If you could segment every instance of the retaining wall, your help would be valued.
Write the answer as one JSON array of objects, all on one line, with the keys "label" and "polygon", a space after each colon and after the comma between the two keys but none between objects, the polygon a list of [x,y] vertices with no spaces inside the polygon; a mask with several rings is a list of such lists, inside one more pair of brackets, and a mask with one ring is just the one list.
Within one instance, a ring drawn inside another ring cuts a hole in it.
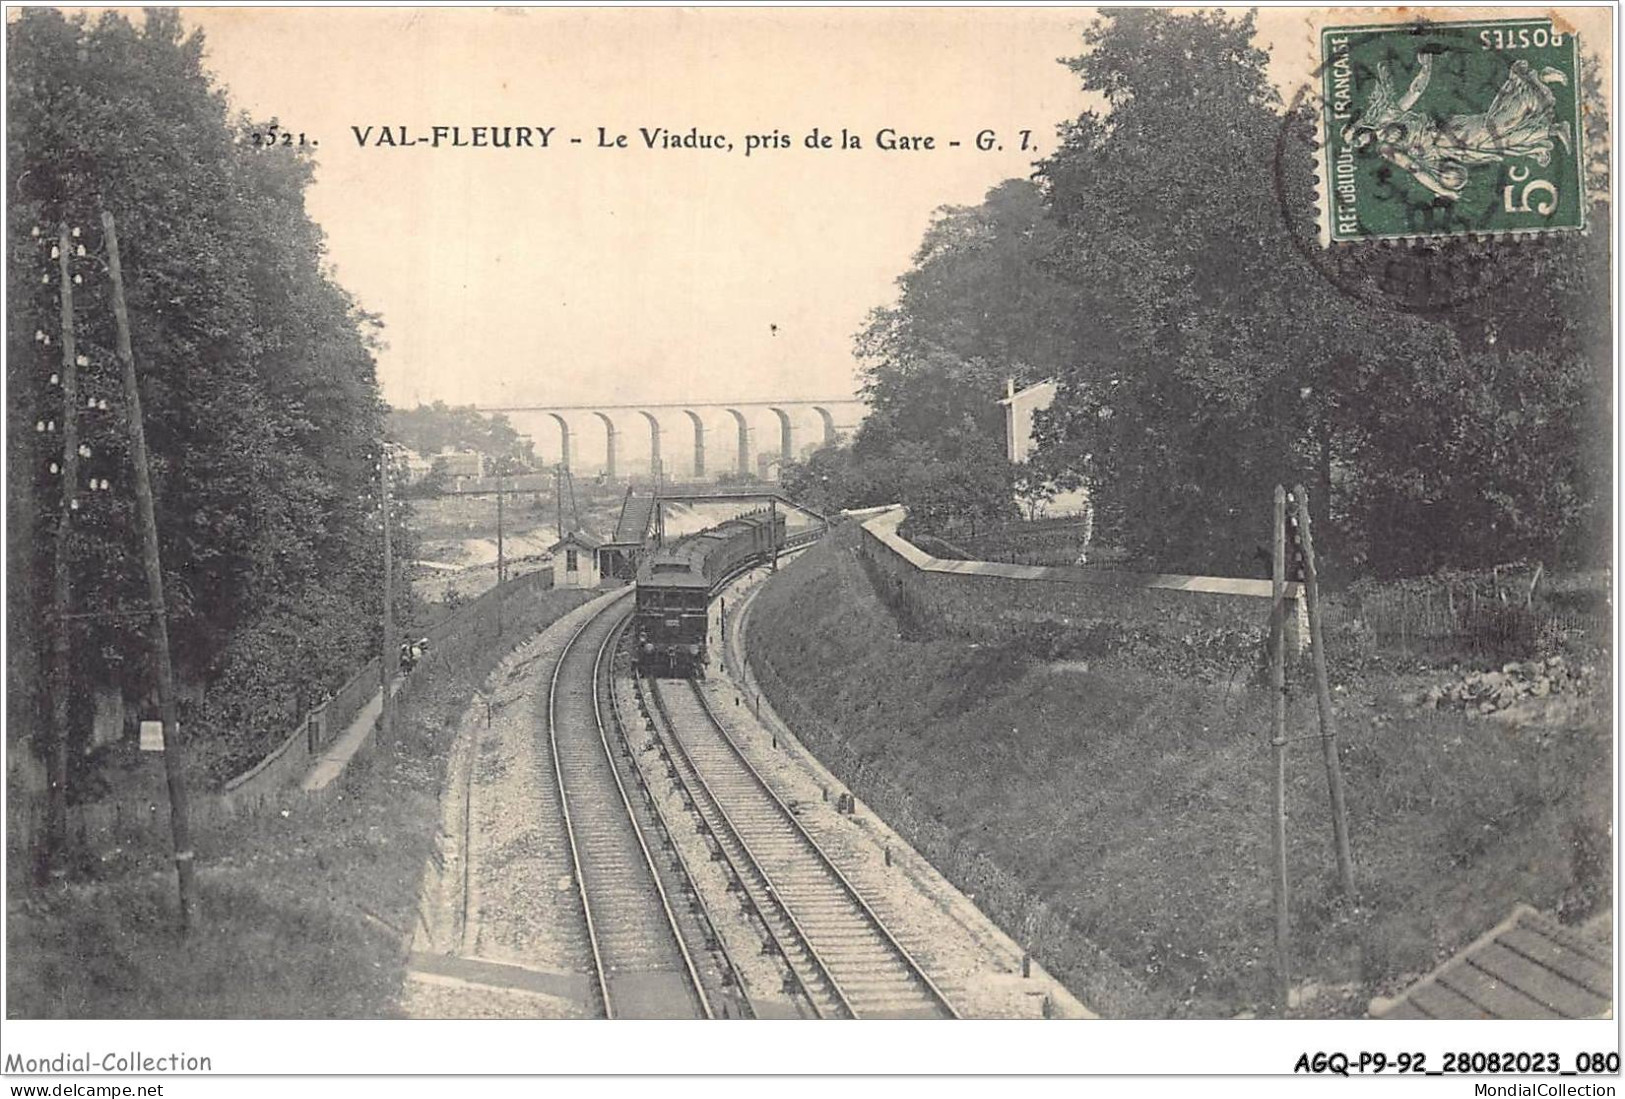
[{"label": "retaining wall", "polygon": [[[906,540],[896,531],[907,512],[898,506],[863,522],[858,548],[882,594],[905,621],[928,631],[983,642],[1001,642],[1031,635],[1035,626],[1049,625],[1058,632],[1104,630],[1115,645],[1127,644],[1196,664],[1221,665],[1262,656],[1262,642],[1268,638],[1273,597],[1272,583],[1266,580],[1137,573],[1074,567],[1053,567],[938,559]],[[1302,650],[1306,635],[1301,585],[1289,582],[1285,589],[1289,649]]]}]

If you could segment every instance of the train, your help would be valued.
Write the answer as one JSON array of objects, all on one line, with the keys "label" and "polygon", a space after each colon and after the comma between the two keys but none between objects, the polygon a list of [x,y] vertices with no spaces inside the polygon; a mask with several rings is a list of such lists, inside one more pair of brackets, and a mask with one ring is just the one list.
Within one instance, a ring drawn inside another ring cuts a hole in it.
[{"label": "train", "polygon": [[708,657],[709,609],[711,601],[730,580],[744,570],[766,562],[785,547],[785,517],[776,509],[763,509],[737,517],[654,550],[640,562],[636,575],[634,622],[634,663],[640,674],[677,677],[703,676]]}]

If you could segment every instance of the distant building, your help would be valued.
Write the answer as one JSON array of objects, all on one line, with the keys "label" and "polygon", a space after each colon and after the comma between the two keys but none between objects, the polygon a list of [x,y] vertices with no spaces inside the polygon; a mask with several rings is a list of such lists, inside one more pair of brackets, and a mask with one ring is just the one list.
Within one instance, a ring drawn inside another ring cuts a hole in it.
[{"label": "distant building", "polygon": [[432,467],[430,460],[412,450],[397,443],[388,443],[387,447],[390,458],[391,467],[401,484],[412,485],[419,483],[427,477]]},{"label": "distant building", "polygon": [[410,450],[405,450],[398,468],[402,470],[406,485],[418,484],[427,478],[432,470],[433,465],[430,460]]},{"label": "distant building", "polygon": [[447,449],[429,460],[433,468],[441,470],[445,476],[456,478],[482,478],[485,474],[485,455],[474,451],[452,451]]},{"label": "distant building", "polygon": [[[1035,413],[1050,407],[1058,391],[1057,383],[1051,379],[1039,382],[1018,391],[1012,378],[1007,383],[1006,396],[998,402],[1005,410],[1005,438],[1006,458],[1013,463],[1025,463],[1035,451]],[[1089,511],[1088,489],[1081,489],[1059,492],[1041,506],[1041,517],[1063,517],[1083,514]]]},{"label": "distant building", "polygon": [[552,546],[554,588],[595,588],[599,583],[602,576],[600,552],[604,545],[602,540],[584,531],[573,531]]}]

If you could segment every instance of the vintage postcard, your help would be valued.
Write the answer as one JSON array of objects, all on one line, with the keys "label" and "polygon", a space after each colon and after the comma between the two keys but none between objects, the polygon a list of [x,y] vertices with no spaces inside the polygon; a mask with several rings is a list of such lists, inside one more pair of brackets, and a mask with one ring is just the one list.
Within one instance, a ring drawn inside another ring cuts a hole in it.
[{"label": "vintage postcard", "polygon": [[[6,10],[6,1075],[28,1085],[116,1076],[188,1095],[252,1074],[655,1072],[1470,1074],[1616,1075],[1614,927],[1614,11],[1580,8],[68,8]],[[702,1020],[788,1020],[743,1034]]]}]

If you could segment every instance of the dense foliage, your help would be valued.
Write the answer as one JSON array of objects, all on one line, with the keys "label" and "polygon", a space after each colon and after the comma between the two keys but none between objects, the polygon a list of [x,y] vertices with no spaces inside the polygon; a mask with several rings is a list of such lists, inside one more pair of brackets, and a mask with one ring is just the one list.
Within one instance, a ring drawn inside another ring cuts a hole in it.
[{"label": "dense foliage", "polygon": [[1011,382],[1019,386],[1054,375],[1064,364],[1074,340],[1069,292],[1044,261],[1057,233],[1036,186],[1014,179],[995,187],[979,207],[945,207],[939,210],[899,287],[898,304],[873,310],[855,346],[863,372],[862,394],[871,409],[849,448],[826,450],[782,475],[790,487],[831,508],[902,502],[926,525],[959,533],[1016,516],[1013,497],[1021,473],[1005,460],[1001,409],[994,401]]},{"label": "dense foliage", "polygon": [[431,457],[445,450],[478,452],[488,458],[493,472],[506,475],[532,469],[536,464],[533,441],[515,431],[505,415],[484,415],[471,406],[448,406],[442,401],[409,409],[392,409],[389,415],[389,433],[391,438],[421,455]]},{"label": "dense foliage", "polygon": [[75,321],[81,356],[80,393],[106,400],[106,410],[81,408],[80,508],[72,513],[75,706],[98,684],[119,687],[134,700],[152,690],[146,620],[131,613],[145,604],[100,214],[116,216],[151,463],[177,676],[202,703],[184,714],[204,757],[253,756],[307,686],[331,686],[371,651],[380,615],[381,557],[376,491],[384,411],[375,380],[376,319],[362,312],[323,270],[323,236],[303,208],[314,165],[301,149],[259,145],[249,137],[267,128],[235,115],[202,66],[202,35],[184,35],[177,14],[154,10],[139,27],[120,14],[76,15],[31,8],[8,23],[9,439],[8,495],[13,716],[44,712],[38,656],[46,644],[52,558],[64,487],[50,464],[61,459],[58,280],[51,254],[59,223],[74,227]]},{"label": "dense foliage", "polygon": [[1536,556],[1549,561],[1591,546],[1606,522],[1607,467],[1588,466],[1585,436],[1603,425],[1589,405],[1607,394],[1606,246],[1575,236],[1528,242],[1529,248],[1450,242],[1406,249],[1343,245],[1329,261],[1313,245],[1312,112],[1285,109],[1267,80],[1250,17],[1139,11],[1110,12],[1085,31],[1085,54],[1068,62],[1085,89],[1106,97],[1106,113],[1087,112],[1065,128],[1063,146],[1040,166],[1049,205],[1062,230],[1053,260],[1073,287],[1091,329],[1060,376],[1063,391],[1050,424],[1048,462],[1088,473],[1111,531],[1132,550],[1170,566],[1237,567],[1266,530],[1271,484],[1305,482],[1330,533],[1321,541],[1343,566],[1386,575]]},{"label": "dense foliage", "polygon": [[[1038,165],[1036,184],[1012,180],[995,188],[980,207],[942,209],[900,283],[897,305],[875,311],[856,343],[871,413],[848,452],[823,455],[790,475],[844,504],[910,501],[920,455],[949,466],[996,454],[1003,437],[996,401],[1006,385],[1054,377],[1060,386],[1031,468],[1004,472],[1032,492],[1052,480],[1086,480],[1099,513],[1096,540],[1120,546],[1142,565],[1181,571],[1250,573],[1256,547],[1267,541],[1272,486],[1306,484],[1330,566],[1345,574],[1390,576],[1527,559],[1573,564],[1605,554],[1611,490],[1610,342],[1606,134],[1595,124],[1587,135],[1591,231],[1509,244],[1456,239],[1415,246],[1346,245],[1324,252],[1315,240],[1314,110],[1283,102],[1269,80],[1251,16],[1128,8],[1106,12],[1083,32],[1084,53],[1065,62],[1102,107],[1064,124],[1059,149]],[[1604,117],[1594,74],[1587,73],[1589,117]],[[960,478],[991,489],[992,478]]]}]

